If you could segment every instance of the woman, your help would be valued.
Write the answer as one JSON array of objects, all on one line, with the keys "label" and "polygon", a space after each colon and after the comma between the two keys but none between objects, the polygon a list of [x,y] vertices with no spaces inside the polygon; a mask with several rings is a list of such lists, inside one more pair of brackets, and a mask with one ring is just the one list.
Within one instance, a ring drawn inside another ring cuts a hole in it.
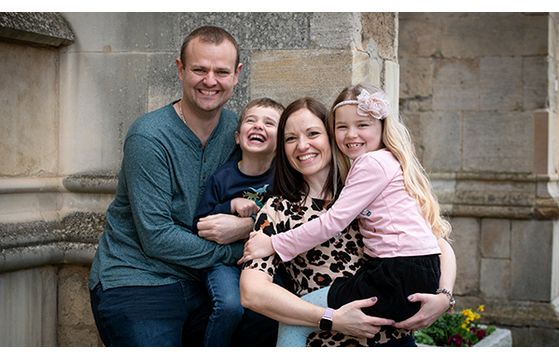
[{"label": "woman", "polygon": [[[326,125],[327,110],[321,103],[310,98],[304,98],[291,103],[281,116],[278,128],[278,141],[274,190],[277,196],[269,200],[259,213],[255,227],[270,235],[290,229],[324,212],[341,186],[339,178],[334,179],[335,170],[332,161],[331,135]],[[336,277],[353,275],[363,262],[363,242],[355,222],[338,236],[329,240],[286,263],[274,256],[247,262],[241,274],[241,300],[244,306],[286,324],[318,327],[325,314],[325,308],[307,302],[299,297],[310,292],[330,285]],[[415,345],[410,330],[421,328],[430,324],[449,307],[449,298],[444,294],[414,294],[409,300],[422,302],[421,310],[411,318],[396,324],[391,320],[365,315],[360,309],[373,306],[376,299],[357,300],[345,305],[334,311],[330,323],[324,322],[323,329],[331,327],[331,331],[310,334],[308,342],[309,346],[411,346]],[[452,290],[455,276],[455,259],[451,248],[446,244],[442,250],[441,267],[441,287]],[[272,282],[273,274],[282,269],[286,271],[292,293]]]}]

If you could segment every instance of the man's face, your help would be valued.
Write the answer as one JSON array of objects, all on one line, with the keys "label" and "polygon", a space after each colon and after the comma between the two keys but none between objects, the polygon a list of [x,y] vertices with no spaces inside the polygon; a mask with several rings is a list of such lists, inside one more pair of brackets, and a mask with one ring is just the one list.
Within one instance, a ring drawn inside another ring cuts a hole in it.
[{"label": "man's face", "polygon": [[231,97],[243,64],[235,65],[237,54],[233,44],[225,40],[219,45],[203,42],[199,38],[195,38],[188,45],[185,52],[185,64],[177,58],[177,66],[179,77],[183,83],[183,98],[186,106],[192,112],[210,112],[219,111]]}]

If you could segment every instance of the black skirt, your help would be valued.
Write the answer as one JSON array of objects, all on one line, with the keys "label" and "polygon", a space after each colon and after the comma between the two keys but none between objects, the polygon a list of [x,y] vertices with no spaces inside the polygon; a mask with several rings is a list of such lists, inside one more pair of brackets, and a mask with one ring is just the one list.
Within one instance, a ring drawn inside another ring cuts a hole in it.
[{"label": "black skirt", "polygon": [[421,302],[409,302],[406,297],[415,293],[428,293],[435,294],[439,284],[440,272],[440,262],[439,255],[421,256],[386,258],[373,258],[366,255],[367,261],[352,277],[337,278],[333,283],[328,294],[328,306],[336,309],[352,301],[369,298],[375,296],[379,299],[374,306],[362,310],[368,315],[395,320],[396,322],[404,320],[412,316],[420,310]]}]

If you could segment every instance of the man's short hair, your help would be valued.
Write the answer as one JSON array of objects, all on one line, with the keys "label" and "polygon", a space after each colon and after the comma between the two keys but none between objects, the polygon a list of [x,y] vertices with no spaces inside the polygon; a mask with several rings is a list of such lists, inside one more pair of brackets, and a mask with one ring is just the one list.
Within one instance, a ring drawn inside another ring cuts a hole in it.
[{"label": "man's short hair", "polygon": [[186,66],[186,49],[188,45],[193,39],[198,38],[203,42],[212,44],[219,45],[225,40],[226,40],[233,44],[235,48],[236,52],[236,57],[235,70],[240,62],[240,52],[238,44],[234,37],[228,32],[224,29],[219,27],[213,26],[203,26],[194,30],[188,35],[185,38],[181,47],[180,58],[184,66]]}]

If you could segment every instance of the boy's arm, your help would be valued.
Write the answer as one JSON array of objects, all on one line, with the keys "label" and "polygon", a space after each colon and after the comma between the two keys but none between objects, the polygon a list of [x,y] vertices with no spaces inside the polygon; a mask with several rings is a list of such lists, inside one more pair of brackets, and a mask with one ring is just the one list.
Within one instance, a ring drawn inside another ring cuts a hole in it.
[{"label": "boy's arm", "polygon": [[335,203],[327,212],[316,218],[289,231],[278,234],[271,237],[272,245],[275,251],[283,261],[287,261],[333,237],[344,229],[377,197],[388,184],[390,179],[385,174],[385,170],[378,161],[368,156],[355,161],[346,181],[346,184]]}]

